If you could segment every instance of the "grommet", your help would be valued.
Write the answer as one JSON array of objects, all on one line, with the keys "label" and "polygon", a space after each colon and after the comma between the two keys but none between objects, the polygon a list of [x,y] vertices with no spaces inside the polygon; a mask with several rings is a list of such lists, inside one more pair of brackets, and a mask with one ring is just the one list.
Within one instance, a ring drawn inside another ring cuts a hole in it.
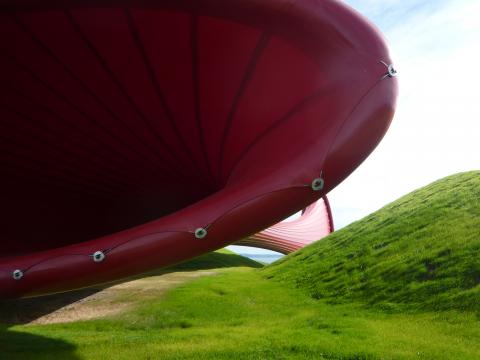
[{"label": "grommet", "polygon": [[393,77],[397,76],[397,70],[395,69],[393,64],[389,64],[391,65],[388,65],[387,70],[388,68],[388,75],[389,77]]},{"label": "grommet", "polygon": [[99,263],[97,262],[102,262],[106,257],[106,255],[101,251],[97,251],[91,256],[93,257],[93,261]]},{"label": "grommet", "polygon": [[324,180],[321,178],[316,178],[312,181],[311,186],[311,188],[315,191],[319,191],[323,189],[324,185]]},{"label": "grommet", "polygon": [[23,278],[24,274],[22,270],[17,269],[12,272],[12,276],[14,280],[21,280],[19,279]]},{"label": "grommet", "polygon": [[390,78],[396,77],[398,73],[393,64],[390,64],[390,65],[385,62],[381,60],[380,59],[380,63],[382,63],[387,69],[387,73],[381,78],[384,79],[387,77],[391,77]]},{"label": "grommet", "polygon": [[195,237],[199,239],[202,239],[206,237],[207,235],[207,230],[203,228],[197,228],[195,231]]}]

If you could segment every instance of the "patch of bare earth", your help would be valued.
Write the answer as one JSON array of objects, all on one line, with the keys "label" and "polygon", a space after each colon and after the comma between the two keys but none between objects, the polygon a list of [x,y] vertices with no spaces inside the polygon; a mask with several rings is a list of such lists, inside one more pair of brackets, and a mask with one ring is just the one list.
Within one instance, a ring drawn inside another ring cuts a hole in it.
[{"label": "patch of bare earth", "polygon": [[183,272],[170,273],[157,276],[152,276],[136,280],[126,282],[102,289],[97,292],[82,298],[74,302],[68,304],[28,322],[30,324],[46,324],[61,323],[92,319],[116,315],[132,307],[137,303],[140,298],[143,301],[149,298],[157,298],[162,295],[167,291],[179,285],[199,277],[214,275],[216,271],[207,270],[203,271]]}]

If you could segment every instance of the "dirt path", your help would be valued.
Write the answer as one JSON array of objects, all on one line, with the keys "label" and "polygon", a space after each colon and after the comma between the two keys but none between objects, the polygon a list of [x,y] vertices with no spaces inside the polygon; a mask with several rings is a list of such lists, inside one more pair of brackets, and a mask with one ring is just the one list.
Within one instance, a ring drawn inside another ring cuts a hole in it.
[{"label": "dirt path", "polygon": [[44,324],[61,323],[98,318],[115,315],[122,312],[135,305],[137,297],[143,300],[150,298],[157,298],[162,295],[168,290],[198,277],[215,275],[217,272],[210,270],[199,270],[201,271],[183,272],[177,272],[156,276],[152,276],[115,285],[100,290],[79,300],[72,302],[53,311],[27,322],[29,324]]}]

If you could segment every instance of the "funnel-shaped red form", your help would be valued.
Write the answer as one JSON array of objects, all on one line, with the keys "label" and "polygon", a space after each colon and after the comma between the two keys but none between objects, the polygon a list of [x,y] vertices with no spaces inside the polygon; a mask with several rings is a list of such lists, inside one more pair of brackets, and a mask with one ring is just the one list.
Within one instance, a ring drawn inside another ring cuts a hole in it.
[{"label": "funnel-shaped red form", "polygon": [[397,87],[387,49],[378,31],[353,10],[334,0],[281,0],[63,0],[0,0],[0,144],[1,148],[0,293],[2,297],[30,296],[72,289],[120,278],[175,263],[235,242],[268,227],[322,197],[344,179],[367,157],[384,135],[393,116]]},{"label": "funnel-shaped red form", "polygon": [[286,254],[293,252],[323,238],[334,231],[333,220],[328,200],[326,196],[312,204],[302,211],[301,216],[294,220],[280,222],[267,229],[237,242],[235,245],[248,246],[262,248]]}]

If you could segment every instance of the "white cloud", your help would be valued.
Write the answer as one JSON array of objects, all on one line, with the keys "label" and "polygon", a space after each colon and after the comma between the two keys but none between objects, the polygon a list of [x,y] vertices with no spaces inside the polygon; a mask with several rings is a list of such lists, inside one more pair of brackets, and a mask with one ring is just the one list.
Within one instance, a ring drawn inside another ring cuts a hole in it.
[{"label": "white cloud", "polygon": [[[480,168],[480,73],[477,69],[480,62],[480,23],[478,19],[480,4],[477,0],[444,1],[441,6],[429,7],[425,2],[416,1],[420,6],[415,7],[414,1],[379,1],[369,0],[365,1],[350,1],[352,5],[365,9],[372,20],[383,28],[390,45],[396,66],[399,71],[400,91],[397,113],[389,131],[380,145],[360,168],[330,194],[330,198],[336,224],[342,226],[362,217],[404,194],[439,178],[457,172]],[[401,22],[384,21],[383,12],[388,12],[395,7],[398,14],[404,14]],[[401,8],[406,8],[415,10],[408,12]]]},{"label": "white cloud", "polygon": [[405,194],[440,178],[457,172],[480,169],[480,22],[480,0],[349,0],[347,2],[375,23],[382,31],[388,40],[399,75],[400,93],[396,115],[391,127],[382,142],[367,160],[347,179],[329,194],[336,229],[363,217]]}]

